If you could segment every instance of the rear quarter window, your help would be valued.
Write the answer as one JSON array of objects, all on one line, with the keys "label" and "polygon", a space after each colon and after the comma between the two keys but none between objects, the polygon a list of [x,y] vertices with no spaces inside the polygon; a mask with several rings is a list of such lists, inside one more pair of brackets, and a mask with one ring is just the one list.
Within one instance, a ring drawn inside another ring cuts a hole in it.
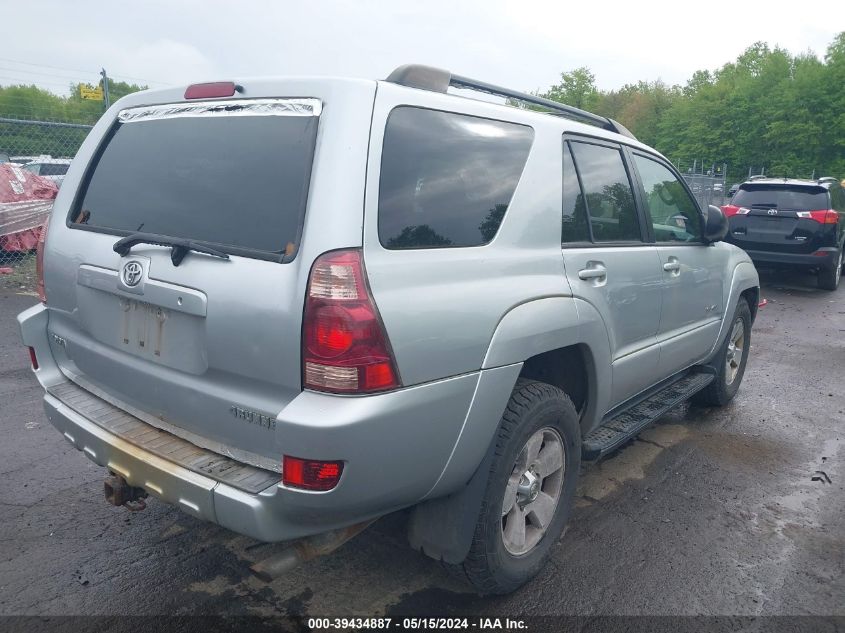
[{"label": "rear quarter window", "polygon": [[414,249],[479,246],[491,242],[500,227],[526,162],[533,139],[533,129],[523,125],[446,112],[403,106],[393,110],[386,125],[382,155],[378,210],[378,230],[381,244],[388,249]]}]

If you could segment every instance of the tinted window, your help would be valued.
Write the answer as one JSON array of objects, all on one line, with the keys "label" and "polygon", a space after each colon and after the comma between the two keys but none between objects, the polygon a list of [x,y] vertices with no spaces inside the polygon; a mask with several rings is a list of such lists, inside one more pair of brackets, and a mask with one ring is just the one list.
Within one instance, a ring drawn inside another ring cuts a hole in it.
[{"label": "tinted window", "polygon": [[564,144],[563,169],[563,205],[562,242],[590,242],[589,228],[587,223],[585,199],[580,186],[568,144]]},{"label": "tinted window", "polygon": [[767,184],[750,184],[743,184],[731,201],[732,205],[750,208],[755,206],[771,208],[775,207],[782,210],[820,210],[830,208],[827,191],[823,187],[811,186],[782,186]]},{"label": "tinted window", "polygon": [[409,107],[399,107],[392,112],[386,125],[382,158],[378,218],[379,239],[385,247],[391,249],[478,246],[492,240],[501,224],[526,161],[533,137],[532,129],[525,126],[468,116]]},{"label": "tinted window", "polygon": [[698,241],[702,234],[701,227],[702,219],[697,206],[676,176],[665,166],[653,160],[634,154],[634,161],[644,189],[646,205],[654,231],[656,242]]},{"label": "tinted window", "polygon": [[49,163],[43,163],[40,168],[40,175],[47,176],[66,175],[69,165],[65,164]]},{"label": "tinted window", "polygon": [[317,116],[255,116],[222,114],[213,116],[193,116],[134,121],[118,124],[97,162],[81,201],[70,217],[73,222],[123,235],[139,231],[192,239],[217,245],[224,251],[278,261],[295,253],[306,202],[317,129]]},{"label": "tinted window", "polygon": [[596,242],[617,241],[641,241],[641,232],[636,213],[633,195],[620,150],[608,147],[574,141],[571,145],[584,193],[593,236]]}]

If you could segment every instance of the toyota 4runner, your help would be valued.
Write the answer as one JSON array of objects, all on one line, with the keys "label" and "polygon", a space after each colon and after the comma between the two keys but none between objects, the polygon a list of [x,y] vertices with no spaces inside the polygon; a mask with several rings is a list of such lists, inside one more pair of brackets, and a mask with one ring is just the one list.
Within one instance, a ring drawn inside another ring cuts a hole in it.
[{"label": "toyota 4runner", "polygon": [[[611,119],[425,66],[405,66],[383,81],[336,79],[254,79],[135,93],[116,102],[90,132],[68,171],[38,256],[41,303],[18,316],[49,419],[70,443],[108,471],[106,495],[115,504],[137,504],[150,494],[196,517],[267,542],[312,538],[312,549],[329,550],[376,517],[408,507],[410,544],[462,573],[481,593],[510,592],[539,571],[568,518],[582,459],[597,459],[624,444],[671,407],[691,397],[707,405],[724,405],[734,396],[743,377],[758,300],[758,276],[746,253],[722,241],[727,222],[718,207],[701,210],[672,164]],[[449,88],[480,91],[530,103],[532,110],[449,94]],[[263,566],[268,577],[296,561],[297,553]]]}]

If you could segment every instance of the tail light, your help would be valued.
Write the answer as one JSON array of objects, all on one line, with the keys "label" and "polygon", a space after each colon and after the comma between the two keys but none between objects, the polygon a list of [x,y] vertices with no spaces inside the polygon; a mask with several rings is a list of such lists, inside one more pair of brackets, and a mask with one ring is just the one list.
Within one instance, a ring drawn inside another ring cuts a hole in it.
[{"label": "tail light", "polygon": [[28,348],[31,364],[33,370],[39,370],[39,365],[34,347],[29,346]]},{"label": "tail light", "polygon": [[282,479],[285,486],[315,491],[327,491],[332,489],[337,485],[343,470],[343,461],[326,461],[302,459],[284,455]]},{"label": "tail light", "polygon": [[750,209],[733,205],[727,205],[721,208],[726,217],[730,217],[736,215],[746,215],[750,213]]},{"label": "tail light", "polygon": [[39,236],[36,247],[36,287],[39,298],[42,303],[47,303],[44,281],[44,268],[43,264],[45,244],[49,225],[49,215],[44,223]]},{"label": "tail light", "polygon": [[838,224],[839,220],[839,213],[834,210],[814,210],[812,211],[799,211],[796,215],[800,218],[806,218],[811,219],[821,224]]},{"label": "tail light", "polygon": [[303,321],[303,383],[306,388],[335,393],[367,393],[387,390],[401,386],[398,374],[386,333],[367,283],[360,249],[329,252],[319,257],[314,264],[310,274]]}]

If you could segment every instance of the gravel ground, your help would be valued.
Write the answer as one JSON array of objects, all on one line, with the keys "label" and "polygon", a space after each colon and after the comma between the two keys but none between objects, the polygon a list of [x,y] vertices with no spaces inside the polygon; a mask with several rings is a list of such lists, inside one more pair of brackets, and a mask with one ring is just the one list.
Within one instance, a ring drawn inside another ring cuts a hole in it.
[{"label": "gravel ground", "polygon": [[[841,374],[845,353],[845,288],[834,294],[817,290],[813,277],[764,274],[763,296],[770,300],[755,324],[749,367],[736,401],[722,410],[679,407],[613,457],[584,468],[574,515],[546,570],[530,584],[510,596],[482,600],[449,576],[434,562],[409,550],[404,537],[405,514],[387,516],[333,554],[304,565],[269,585],[250,576],[247,564],[278,550],[197,520],[157,501],[140,514],[109,506],[102,498],[103,471],[70,446],[47,422],[40,406],[41,391],[28,368],[28,357],[19,344],[14,316],[36,300],[11,284],[0,288],[0,615],[135,614],[216,615],[491,615],[845,615],[845,431],[845,395]],[[833,483],[811,480],[820,469]]]}]

